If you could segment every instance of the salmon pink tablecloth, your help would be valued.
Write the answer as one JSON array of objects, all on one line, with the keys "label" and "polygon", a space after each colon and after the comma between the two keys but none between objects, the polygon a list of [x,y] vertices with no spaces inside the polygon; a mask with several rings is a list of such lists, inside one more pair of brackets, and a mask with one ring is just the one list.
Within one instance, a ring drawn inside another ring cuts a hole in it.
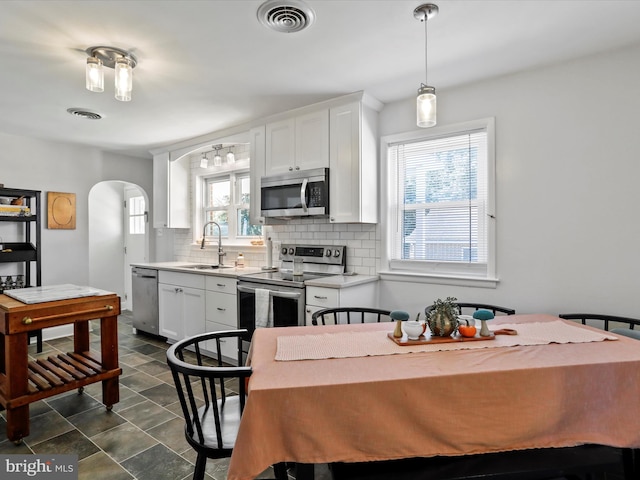
[{"label": "salmon pink tablecloth", "polygon": [[[259,329],[254,334],[250,361],[254,371],[249,383],[249,395],[228,471],[228,480],[246,480],[254,478],[272,464],[286,461],[311,464],[341,461],[354,462],[437,455],[458,455],[520,449],[569,446],[584,443],[640,448],[640,416],[615,405],[636,405],[640,396],[640,342],[620,336],[614,341],[516,346],[316,360],[275,361],[278,337],[316,333],[392,331],[391,323],[369,324]],[[557,317],[546,315],[516,315],[493,320],[492,325],[558,321]],[[590,327],[577,327],[596,332]]]}]

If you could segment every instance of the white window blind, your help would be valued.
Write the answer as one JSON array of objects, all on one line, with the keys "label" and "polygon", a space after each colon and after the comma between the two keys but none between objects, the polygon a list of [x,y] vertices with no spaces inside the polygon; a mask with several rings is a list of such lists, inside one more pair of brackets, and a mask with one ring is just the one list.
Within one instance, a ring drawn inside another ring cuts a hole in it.
[{"label": "white window blind", "polygon": [[435,269],[464,272],[471,275],[485,276],[487,272],[488,252],[488,153],[486,128],[472,131],[457,132],[442,136],[400,142],[389,145],[388,158],[392,171],[390,190],[395,197],[389,199],[392,208],[391,243],[390,262],[392,268],[415,269]]}]

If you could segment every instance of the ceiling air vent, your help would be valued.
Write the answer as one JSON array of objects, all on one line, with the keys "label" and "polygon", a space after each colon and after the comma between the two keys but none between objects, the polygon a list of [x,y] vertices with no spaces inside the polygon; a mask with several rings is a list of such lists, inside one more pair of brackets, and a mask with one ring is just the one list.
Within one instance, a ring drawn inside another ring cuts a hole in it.
[{"label": "ceiling air vent", "polygon": [[77,108],[70,108],[66,110],[70,114],[79,117],[87,119],[96,120],[103,118],[100,114],[85,110]]},{"label": "ceiling air vent", "polygon": [[301,1],[295,0],[269,0],[261,5],[257,12],[257,16],[260,22],[265,26],[276,31],[286,33],[291,33],[300,31],[312,25],[315,19],[315,14],[313,10]]}]

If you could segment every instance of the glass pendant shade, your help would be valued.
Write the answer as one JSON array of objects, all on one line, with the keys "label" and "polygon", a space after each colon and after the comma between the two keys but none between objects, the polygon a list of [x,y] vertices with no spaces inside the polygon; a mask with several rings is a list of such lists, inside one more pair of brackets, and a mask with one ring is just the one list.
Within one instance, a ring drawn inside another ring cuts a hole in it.
[{"label": "glass pendant shade", "polygon": [[125,57],[121,57],[116,60],[115,67],[115,98],[120,101],[131,101],[132,85],[133,69],[129,60]]},{"label": "glass pendant shade", "polygon": [[232,164],[235,163],[235,156],[233,152],[232,153],[230,148],[228,152],[226,155],[226,161],[228,164]]},{"label": "glass pendant shade", "polygon": [[206,154],[202,154],[202,156],[200,162],[200,167],[203,168],[208,168],[208,160],[206,156]]},{"label": "glass pendant shade", "polygon": [[104,75],[102,63],[100,59],[93,57],[88,57],[86,61],[86,89],[90,91],[100,93],[104,91]]},{"label": "glass pendant shade", "polygon": [[422,85],[418,91],[417,100],[417,126],[424,128],[432,127],[436,125],[436,117],[437,109],[435,88],[433,87]]},{"label": "glass pendant shade", "polygon": [[221,166],[222,164],[222,159],[220,155],[216,152],[216,153],[213,159],[214,165],[215,166]]}]

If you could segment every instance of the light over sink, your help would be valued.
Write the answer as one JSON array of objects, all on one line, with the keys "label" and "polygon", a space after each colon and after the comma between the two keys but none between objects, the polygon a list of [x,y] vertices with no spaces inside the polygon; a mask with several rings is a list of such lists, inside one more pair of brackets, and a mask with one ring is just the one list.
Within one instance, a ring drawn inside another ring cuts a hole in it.
[{"label": "light over sink", "polygon": [[218,269],[233,268],[233,266],[221,265],[220,265],[199,264],[195,265],[184,265],[179,268],[183,268],[197,270],[211,270]]}]

